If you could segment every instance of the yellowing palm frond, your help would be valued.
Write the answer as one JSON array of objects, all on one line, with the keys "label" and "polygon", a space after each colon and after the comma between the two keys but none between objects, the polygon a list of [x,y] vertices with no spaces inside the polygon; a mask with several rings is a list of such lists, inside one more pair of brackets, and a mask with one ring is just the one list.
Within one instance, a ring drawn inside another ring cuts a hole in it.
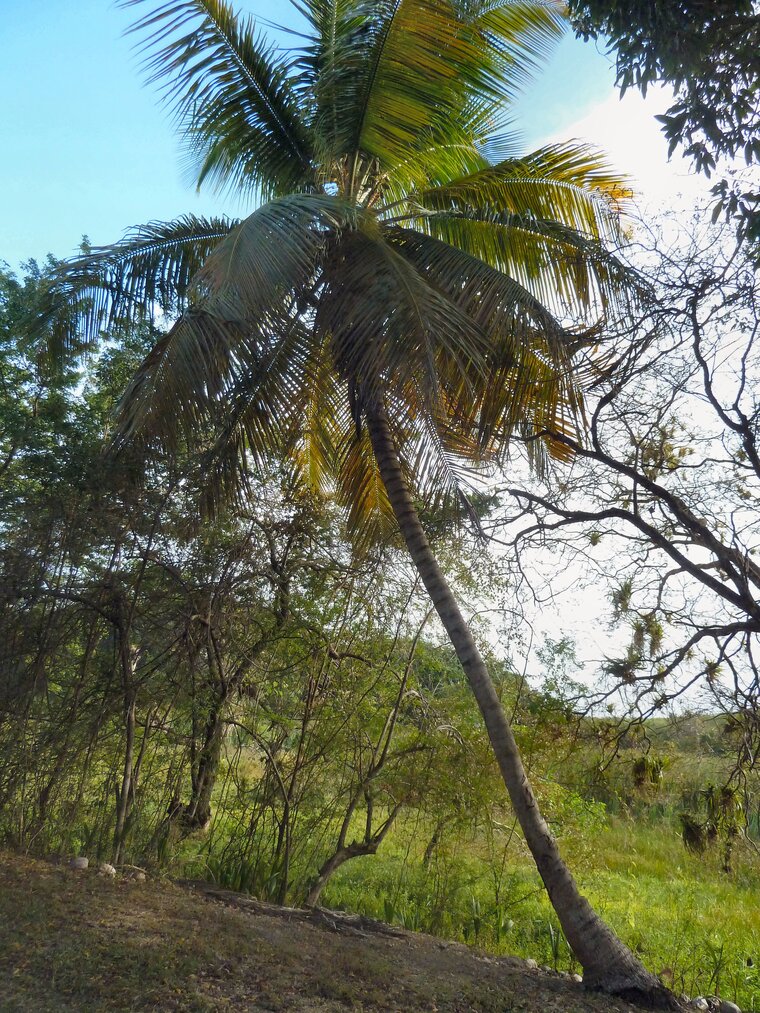
[{"label": "yellowing palm frond", "polygon": [[619,259],[599,242],[558,223],[519,215],[490,216],[486,213],[442,212],[427,216],[421,224],[430,235],[477,258],[516,280],[558,318],[573,321],[584,319],[590,324],[603,318],[613,311],[626,308],[626,300],[633,294],[631,273]]},{"label": "yellowing palm frond", "polygon": [[353,425],[349,424],[344,427],[339,447],[339,463],[336,479],[336,488],[339,502],[347,509],[349,526],[358,534],[361,543],[389,537],[395,530],[392,511],[366,428],[357,433]]},{"label": "yellowing palm frond", "polygon": [[537,219],[558,222],[592,238],[607,240],[616,239],[620,210],[631,192],[597,152],[584,145],[564,144],[547,147],[522,158],[511,158],[440,186],[410,195],[410,203],[437,210],[474,209],[493,214],[529,215]]}]

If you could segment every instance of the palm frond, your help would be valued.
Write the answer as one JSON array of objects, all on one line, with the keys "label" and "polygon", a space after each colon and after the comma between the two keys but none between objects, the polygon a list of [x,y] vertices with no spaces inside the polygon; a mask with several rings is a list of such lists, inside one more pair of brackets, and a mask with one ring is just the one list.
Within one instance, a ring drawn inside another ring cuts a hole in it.
[{"label": "palm frond", "polygon": [[356,117],[355,149],[380,159],[383,164],[392,163],[419,144],[420,138],[433,133],[436,124],[450,118],[455,108],[460,107],[465,93],[465,67],[477,65],[471,41],[463,37],[461,20],[448,0],[393,0],[382,5],[386,9],[378,19],[375,43],[369,60]]},{"label": "palm frond", "polygon": [[359,228],[343,239],[325,260],[323,279],[315,320],[316,330],[330,337],[334,367],[340,376],[354,385],[358,413],[365,393],[381,394],[388,385],[404,386],[412,376],[425,387],[434,388],[437,381],[436,358],[442,348],[464,376],[475,370],[487,351],[486,338],[476,322],[459,308],[455,300],[439,289],[430,285],[422,274],[387,241],[380,230],[374,236]]},{"label": "palm frond", "polygon": [[[350,232],[357,228],[358,211],[340,198],[324,194],[302,194],[296,193],[276,199],[260,207],[240,223],[208,257],[197,277],[197,284],[212,311],[224,318],[254,320],[261,329],[264,316],[273,321],[292,315],[288,292],[295,300],[310,299],[318,265],[331,241],[344,230]],[[296,306],[300,313],[309,302]]]},{"label": "palm frond", "polygon": [[458,131],[453,129],[450,135],[443,143],[431,139],[426,146],[419,146],[387,169],[383,176],[382,196],[383,200],[381,213],[390,216],[397,207],[406,203],[409,194],[425,188],[444,185],[453,179],[481,171],[490,165],[473,135],[462,122]]},{"label": "palm frond", "polygon": [[41,320],[42,324],[52,322],[52,339],[58,354],[84,340],[90,344],[104,331],[113,327],[123,318],[153,317],[157,310],[169,315],[179,312],[187,305],[192,280],[211,252],[237,225],[236,221],[223,218],[204,218],[188,215],[167,223],[153,222],[130,230],[120,242],[109,246],[91,248],[81,257],[61,263],[52,278]]},{"label": "palm frond", "polygon": [[549,310],[529,291],[508,275],[467,251],[412,229],[396,226],[385,231],[386,241],[400,253],[431,286],[443,293],[486,335],[489,352],[494,331],[501,333],[514,332],[514,340],[519,343],[525,336],[522,332],[523,327],[542,333],[558,355],[564,355],[562,342],[565,336],[563,329]]},{"label": "palm frond", "polygon": [[368,6],[356,0],[290,0],[309,25],[308,40],[296,55],[294,62],[295,86],[303,100],[313,107],[311,123],[315,148],[322,166],[327,168],[350,150],[356,134],[356,110],[360,102],[369,57],[377,40],[377,30],[368,14]]},{"label": "palm frond", "polygon": [[475,433],[481,455],[499,454],[517,425],[529,420],[533,428],[576,431],[582,408],[580,389],[585,374],[573,368],[571,337],[551,314],[532,294],[515,281],[477,258],[436,239],[410,230],[398,229],[388,238],[430,283],[441,290],[487,335],[489,352],[484,369],[470,383],[457,381],[457,372],[446,371],[444,363],[439,361],[438,376],[451,378],[443,384],[449,417],[467,438]]},{"label": "palm frond", "polygon": [[600,242],[554,221],[544,221],[529,215],[492,215],[485,212],[441,212],[425,216],[419,224],[425,232],[476,257],[518,281],[558,318],[590,324],[613,314],[629,312],[639,290],[639,281],[630,269]]},{"label": "palm frond", "polygon": [[214,249],[194,278],[192,304],[146,359],[123,399],[120,417],[120,439],[162,432],[164,442],[170,445],[208,424],[209,406],[216,404],[226,427],[225,410],[234,417],[229,439],[244,422],[250,403],[255,405],[265,379],[271,384],[273,397],[276,377],[282,373],[280,345],[303,327],[300,318],[310,296],[329,237],[346,224],[350,227],[350,212],[339,200],[325,195],[295,194],[268,202],[243,221]]},{"label": "palm frond", "polygon": [[360,545],[392,536],[396,530],[395,520],[373,451],[369,435],[365,426],[358,435],[351,419],[343,428],[338,448],[340,455],[336,489],[338,501],[346,508],[348,525],[358,539]]},{"label": "palm frond", "polygon": [[129,443],[158,446],[174,455],[190,433],[195,446],[201,444],[230,364],[230,347],[232,343],[232,326],[198,310],[188,310],[157,342],[134,375],[117,408],[117,423],[112,443],[117,451]]},{"label": "palm frond", "polygon": [[[280,59],[276,49],[257,33],[252,19],[241,20],[225,0],[170,0],[135,23],[132,30],[147,36],[142,46],[151,82],[161,83],[164,97],[175,114],[197,164],[198,184],[209,178],[219,186],[233,185],[267,197],[306,187],[312,178],[312,153],[306,123],[294,89],[289,62]],[[145,4],[145,0],[120,0],[123,7]]]},{"label": "palm frond", "polygon": [[607,165],[599,153],[585,145],[568,143],[548,146],[520,159],[511,158],[472,174],[409,196],[410,204],[437,210],[474,209],[496,214],[530,215],[538,219],[562,223],[585,235],[602,240],[617,239],[619,214],[631,191]]},{"label": "palm frond", "polygon": [[324,494],[329,493],[338,467],[341,433],[350,427],[350,416],[344,385],[339,383],[333,369],[327,340],[312,344],[293,407],[294,432],[290,442],[293,446],[294,463],[297,471],[310,488]]},{"label": "palm frond", "polygon": [[300,4],[312,24],[315,41],[301,60],[313,82],[318,105],[316,127],[324,139],[327,154],[374,159],[386,170],[421,144],[450,137],[483,61],[482,42],[470,29],[451,0],[382,0],[372,3],[306,0]]},{"label": "palm frond", "polygon": [[559,0],[459,0],[482,40],[482,52],[487,55],[483,68],[489,90],[500,96],[502,102],[512,103],[526,83],[549,57],[555,44],[568,27],[564,4]]},{"label": "palm frond", "polygon": [[[205,508],[212,514],[226,502],[244,500],[247,492],[250,468],[264,472],[272,460],[289,461],[296,473],[311,483],[311,476],[317,480],[314,489],[324,488],[325,475],[314,472],[310,475],[304,455],[304,400],[311,397],[324,402],[327,388],[314,387],[310,369],[314,353],[313,332],[295,316],[288,328],[257,351],[247,344],[226,375],[224,389],[216,399],[208,419],[210,437],[204,454]],[[334,463],[325,445],[324,468],[334,468]],[[331,420],[327,418],[325,435],[329,435]],[[190,438],[197,441],[197,432],[192,432]]]},{"label": "palm frond", "polygon": [[388,399],[388,416],[394,431],[405,436],[399,447],[399,453],[407,468],[410,486],[422,502],[435,509],[447,501],[463,502],[477,483],[477,467],[484,458],[477,441],[452,415],[448,392],[443,384],[439,388],[437,396],[433,397],[417,383],[412,389],[405,390],[403,398]]}]

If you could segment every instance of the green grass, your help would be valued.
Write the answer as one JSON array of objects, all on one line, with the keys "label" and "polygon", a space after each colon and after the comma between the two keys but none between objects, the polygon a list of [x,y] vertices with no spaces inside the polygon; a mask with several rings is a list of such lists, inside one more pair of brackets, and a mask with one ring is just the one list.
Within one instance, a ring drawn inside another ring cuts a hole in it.
[{"label": "green grass", "polygon": [[760,877],[757,863],[748,861],[731,877],[721,872],[716,858],[688,855],[676,833],[619,823],[605,837],[601,844],[604,861],[583,879],[591,899],[628,942],[643,955],[647,963],[671,982],[676,991],[691,994],[720,994],[751,1010],[760,1009]]},{"label": "green grass", "polygon": [[[593,858],[585,859],[577,877],[582,889],[611,926],[678,994],[720,994],[752,1012],[760,1009],[760,864],[747,854],[738,871],[729,877],[720,871],[717,859],[687,854],[678,835],[664,824],[656,827],[617,820],[596,838]],[[346,864],[323,894],[324,905],[351,909],[413,929],[474,943],[494,952],[529,957],[560,970],[578,970],[528,856],[511,854],[497,893],[494,866],[473,848],[449,846],[426,871],[399,833],[378,856]]]}]

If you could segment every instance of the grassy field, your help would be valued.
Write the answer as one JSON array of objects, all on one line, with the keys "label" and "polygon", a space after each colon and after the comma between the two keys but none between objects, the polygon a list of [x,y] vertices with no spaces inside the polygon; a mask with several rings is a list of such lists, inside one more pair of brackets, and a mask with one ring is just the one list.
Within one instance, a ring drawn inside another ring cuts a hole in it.
[{"label": "grassy field", "polygon": [[[596,837],[594,851],[580,863],[578,878],[585,893],[614,928],[675,991],[692,996],[718,994],[751,1011],[760,1010],[760,863],[748,848],[736,872],[727,877],[715,858],[688,854],[675,830],[618,819]],[[476,943],[490,951],[529,957],[558,970],[578,971],[540,884],[527,859],[511,851],[506,864],[499,870],[488,856],[451,849],[425,870],[398,836],[380,856],[357,860],[340,870],[322,898],[327,906],[355,910],[411,928]]]}]

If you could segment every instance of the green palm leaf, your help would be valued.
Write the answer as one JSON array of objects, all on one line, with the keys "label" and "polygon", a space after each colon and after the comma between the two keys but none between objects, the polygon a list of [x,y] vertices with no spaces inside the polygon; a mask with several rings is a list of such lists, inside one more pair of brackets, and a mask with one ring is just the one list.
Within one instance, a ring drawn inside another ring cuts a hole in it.
[{"label": "green palm leaf", "polygon": [[[278,58],[276,49],[257,33],[252,19],[241,20],[224,0],[171,0],[141,19],[132,30],[148,36],[143,46],[151,81],[162,83],[165,98],[177,116],[198,168],[198,184],[209,178],[220,187],[229,185],[267,197],[308,185],[313,177],[310,139],[290,74],[290,64]],[[145,0],[121,0],[124,7],[144,4]]]},{"label": "green palm leaf", "polygon": [[338,445],[339,454],[336,487],[338,501],[347,509],[349,526],[359,535],[359,546],[394,534],[393,515],[366,428],[357,435],[353,425],[346,425],[341,434],[343,438]]},{"label": "green palm leaf", "polygon": [[182,310],[187,303],[192,280],[214,248],[237,225],[235,221],[222,218],[209,219],[187,215],[168,223],[153,222],[130,230],[121,242],[108,246],[91,248],[81,257],[61,264],[53,279],[45,312],[53,322],[53,338],[56,355],[75,345],[83,336],[88,344],[94,341],[101,331],[114,327],[122,318],[153,317],[158,310],[168,315]]},{"label": "green palm leaf", "polygon": [[319,272],[319,265],[329,247],[345,230],[348,234],[356,229],[359,218],[357,210],[340,198],[322,194],[300,194],[296,193],[276,199],[260,207],[236,227],[207,259],[195,282],[217,315],[233,319],[251,319],[260,330],[266,317],[273,322],[292,315],[291,299],[298,301],[298,311],[304,308],[299,301],[310,297]]},{"label": "green palm leaf", "polygon": [[513,102],[526,83],[540,68],[550,54],[556,41],[568,27],[564,17],[564,3],[553,0],[468,0],[461,5],[467,10],[486,43],[483,48],[492,54],[488,67],[491,76],[490,87],[501,101]]},{"label": "green palm leaf", "polygon": [[364,85],[368,57],[376,40],[371,21],[367,16],[367,5],[356,0],[291,0],[309,25],[310,36],[294,59],[295,85],[303,102],[313,107],[312,134],[320,161],[329,176],[331,168],[350,150],[356,134],[356,113]]}]

